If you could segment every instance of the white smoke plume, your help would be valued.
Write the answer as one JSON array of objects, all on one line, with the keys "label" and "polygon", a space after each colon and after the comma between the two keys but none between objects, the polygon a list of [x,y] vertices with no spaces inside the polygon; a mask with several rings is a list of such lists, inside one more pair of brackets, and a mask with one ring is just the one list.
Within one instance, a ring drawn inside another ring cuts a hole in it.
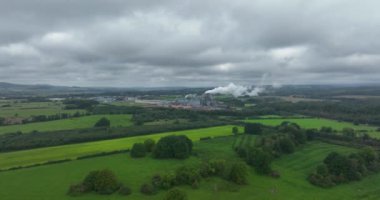
[{"label": "white smoke plume", "polygon": [[235,96],[233,97],[246,96],[244,95],[253,96],[258,96],[260,92],[261,93],[265,91],[265,88],[261,86],[258,86],[253,88],[249,86],[236,85],[233,83],[229,83],[227,86],[214,88],[214,89],[206,91],[205,93],[208,94],[229,94]]},{"label": "white smoke plume", "polygon": [[[223,87],[223,86],[212,89],[205,92],[207,94],[229,94],[235,96],[233,97],[246,96],[244,95],[253,96],[257,96],[261,93],[265,92],[266,89],[264,85],[266,80],[268,76],[268,74],[264,74],[261,78],[260,83],[256,86],[254,87],[250,86],[236,85],[233,83],[229,83],[228,85]],[[277,83],[272,83],[272,87],[277,89],[278,88],[282,87],[281,84]]]}]

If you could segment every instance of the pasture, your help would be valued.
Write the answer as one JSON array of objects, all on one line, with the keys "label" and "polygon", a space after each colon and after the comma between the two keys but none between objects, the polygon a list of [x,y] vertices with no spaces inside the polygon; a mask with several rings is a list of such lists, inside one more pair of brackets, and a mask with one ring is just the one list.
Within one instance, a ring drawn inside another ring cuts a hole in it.
[{"label": "pasture", "polygon": [[132,125],[131,119],[132,115],[93,115],[89,116],[85,116],[81,117],[50,121],[42,122],[37,122],[19,125],[14,125],[0,126],[0,134],[6,133],[10,133],[20,131],[23,133],[26,133],[34,131],[47,131],[68,130],[75,129],[88,128],[93,127],[96,122],[101,118],[104,117],[108,118],[111,122],[112,127],[124,126],[128,126]]},{"label": "pasture", "polygon": [[142,142],[149,138],[153,139],[157,141],[162,137],[169,135],[187,135],[191,139],[195,141],[203,137],[212,137],[232,135],[232,128],[231,124],[226,126],[222,126],[207,128],[189,130],[170,132],[148,135],[129,137],[125,138],[83,143],[35,149],[3,153],[0,153],[0,169],[4,169],[19,166],[26,166],[38,163],[42,163],[48,161],[67,159],[73,159],[81,156],[113,151],[130,149],[134,143]]},{"label": "pasture", "polygon": [[[32,200],[49,199],[61,200],[78,199],[84,200],[95,199],[108,199],[112,200],[125,199],[148,199],[157,200],[162,199],[165,192],[161,191],[155,196],[147,196],[140,193],[139,188],[141,184],[148,182],[153,175],[165,171],[173,170],[179,166],[197,164],[203,159],[213,158],[238,159],[232,149],[235,137],[227,137],[194,143],[194,150],[198,155],[185,160],[156,160],[149,157],[138,159],[133,159],[126,153],[69,162],[13,171],[0,172],[0,196],[5,199],[10,200],[28,199]],[[380,193],[377,184],[380,180],[380,174],[372,175],[360,181],[342,185],[329,189],[318,188],[308,183],[306,177],[323,159],[329,152],[334,151],[345,153],[356,151],[355,149],[318,142],[311,142],[293,154],[287,155],[275,160],[273,167],[280,172],[282,178],[276,179],[265,176],[257,175],[252,168],[249,168],[249,185],[241,186],[232,185],[219,178],[213,178],[201,181],[199,189],[192,189],[188,186],[179,187],[187,192],[189,199],[218,199],[225,200],[236,199],[247,200],[256,199],[279,200],[287,199],[296,200],[305,200],[322,199],[329,200],[380,199]],[[105,168],[113,170],[121,181],[132,189],[132,195],[127,197],[116,194],[105,196],[93,194],[88,194],[78,197],[70,197],[66,195],[69,185],[80,182],[89,171]]]},{"label": "pasture", "polygon": [[61,113],[65,113],[72,114],[76,112],[86,112],[83,110],[64,110],[64,105],[60,102],[27,102],[12,100],[13,101],[7,100],[8,101],[2,100],[4,101],[0,101],[0,117],[18,117],[27,118],[32,116],[43,115],[53,115]]}]

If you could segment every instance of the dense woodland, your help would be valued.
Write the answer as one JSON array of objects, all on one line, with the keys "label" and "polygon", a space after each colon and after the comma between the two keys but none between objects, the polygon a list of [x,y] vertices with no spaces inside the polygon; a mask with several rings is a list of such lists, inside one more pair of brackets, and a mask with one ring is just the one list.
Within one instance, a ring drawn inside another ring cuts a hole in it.
[{"label": "dense woodland", "polygon": [[315,102],[304,102],[292,103],[282,102],[267,104],[263,104],[263,106],[273,109],[274,114],[276,111],[280,112],[295,113],[312,116],[319,117],[334,119],[351,122],[358,124],[371,124],[375,125],[380,126],[380,100],[345,100],[344,101],[334,102],[329,101]]}]

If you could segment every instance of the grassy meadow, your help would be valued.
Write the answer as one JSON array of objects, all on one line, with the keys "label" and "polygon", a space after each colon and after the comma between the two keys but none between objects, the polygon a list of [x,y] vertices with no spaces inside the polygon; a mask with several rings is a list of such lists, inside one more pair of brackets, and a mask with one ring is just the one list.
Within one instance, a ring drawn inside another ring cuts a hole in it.
[{"label": "grassy meadow", "polygon": [[[194,150],[198,155],[185,160],[156,160],[149,157],[138,159],[133,159],[126,153],[56,164],[0,173],[0,195],[2,199],[13,200],[25,199],[34,200],[48,199],[61,200],[79,199],[84,200],[108,200],[131,199],[137,200],[146,199],[158,200],[162,199],[165,192],[161,191],[155,196],[147,196],[140,193],[139,188],[141,184],[148,182],[153,175],[162,172],[172,170],[180,166],[200,163],[202,159],[217,158],[222,158],[227,160],[238,159],[232,149],[235,137],[227,137],[194,143]],[[274,161],[273,167],[280,172],[282,178],[276,179],[265,176],[257,175],[252,168],[249,168],[249,184],[244,186],[232,185],[219,178],[213,178],[201,181],[199,189],[192,189],[188,186],[179,187],[186,191],[190,200],[195,199],[212,199],[229,200],[234,199],[249,200],[253,199],[280,200],[286,199],[293,200],[315,200],[320,199],[329,200],[380,199],[378,184],[380,180],[380,174],[372,175],[360,181],[342,185],[328,189],[323,189],[312,185],[307,182],[306,177],[324,158],[331,151],[346,153],[357,151],[351,148],[318,142],[311,142],[292,154],[284,156]],[[79,197],[70,197],[66,195],[69,185],[80,182],[89,171],[106,168],[112,169],[124,185],[128,185],[132,190],[132,195],[126,197],[115,194],[107,196],[92,194],[85,194]]]},{"label": "grassy meadow", "polygon": [[124,126],[128,126],[132,125],[131,118],[133,117],[130,115],[93,115],[89,116],[84,116],[82,117],[65,119],[42,122],[37,122],[19,125],[14,125],[0,126],[0,134],[4,133],[8,133],[20,131],[24,133],[35,131],[33,130],[40,131],[45,131],[68,130],[75,129],[88,128],[93,127],[96,122],[101,118],[104,117],[108,118],[111,122],[112,127]]},{"label": "grassy meadow", "polygon": [[[164,136],[171,135],[185,135],[195,141],[203,137],[212,137],[232,135],[232,126],[228,125],[226,126],[222,126],[207,128],[189,130],[170,132],[148,135],[139,136],[116,139],[82,143],[42,148],[10,152],[4,153],[0,153],[0,169],[4,169],[16,166],[25,166],[54,160],[71,159],[76,158],[80,156],[113,151],[130,149],[134,143],[142,142],[149,138],[157,140]],[[239,131],[243,131],[241,127]]]}]

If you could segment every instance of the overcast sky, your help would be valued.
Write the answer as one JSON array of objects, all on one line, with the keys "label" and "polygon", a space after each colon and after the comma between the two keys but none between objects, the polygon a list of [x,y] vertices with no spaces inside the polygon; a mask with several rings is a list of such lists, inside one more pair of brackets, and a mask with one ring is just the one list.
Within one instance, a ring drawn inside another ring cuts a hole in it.
[{"label": "overcast sky", "polygon": [[210,86],[223,85],[233,82],[237,84],[258,84],[264,75],[266,83],[291,84],[310,83],[314,84],[343,83],[380,83],[380,1],[376,0],[203,0],[175,0],[171,1],[149,0],[0,0],[0,82],[87,86],[148,86]]}]

